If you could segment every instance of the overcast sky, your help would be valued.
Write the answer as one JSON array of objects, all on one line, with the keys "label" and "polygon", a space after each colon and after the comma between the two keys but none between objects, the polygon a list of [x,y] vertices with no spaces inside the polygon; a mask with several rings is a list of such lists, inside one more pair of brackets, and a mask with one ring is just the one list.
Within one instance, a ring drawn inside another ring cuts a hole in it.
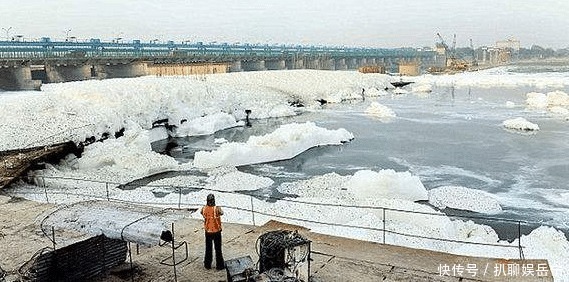
[{"label": "overcast sky", "polygon": [[80,39],[97,38],[109,41],[117,37],[147,41],[154,39],[182,41],[270,43],[361,46],[374,47],[412,47],[433,46],[438,40],[436,36],[437,31],[451,45],[453,33],[457,35],[457,46],[467,46],[471,37],[475,46],[492,45],[498,40],[509,38],[519,39],[525,48],[535,44],[545,47],[562,48],[569,47],[569,0],[410,0],[361,0],[357,1],[341,0],[160,0],[0,0],[0,15],[1,38],[5,39],[7,28],[10,36],[21,35],[28,39],[47,37],[63,39],[69,29],[69,35]]}]

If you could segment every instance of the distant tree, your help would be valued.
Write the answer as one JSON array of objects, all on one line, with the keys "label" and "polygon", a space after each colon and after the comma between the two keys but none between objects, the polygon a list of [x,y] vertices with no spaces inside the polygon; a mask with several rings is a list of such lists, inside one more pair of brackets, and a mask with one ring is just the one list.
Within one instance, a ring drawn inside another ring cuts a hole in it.
[{"label": "distant tree", "polygon": [[564,48],[556,50],[555,55],[557,57],[569,57],[569,47],[565,48]]},{"label": "distant tree", "polygon": [[532,57],[532,53],[531,49],[526,48],[522,47],[520,49],[518,54],[520,59],[531,59]]},{"label": "distant tree", "polygon": [[551,48],[546,48],[543,52],[545,58],[547,58],[554,57],[555,55],[555,50]]},{"label": "distant tree", "polygon": [[530,49],[532,52],[539,53],[543,52],[545,49],[542,47],[538,45],[532,45]]},{"label": "distant tree", "polygon": [[521,47],[517,53],[517,58],[522,60],[537,59],[543,59],[557,57],[569,57],[569,47],[556,50],[552,48],[545,48],[541,46],[537,45],[533,45],[529,48]]},{"label": "distant tree", "polygon": [[521,48],[519,53],[519,57],[525,59],[541,59],[550,58],[555,56],[555,52],[556,51],[551,48],[545,48],[541,46],[537,45],[532,45],[529,49]]}]

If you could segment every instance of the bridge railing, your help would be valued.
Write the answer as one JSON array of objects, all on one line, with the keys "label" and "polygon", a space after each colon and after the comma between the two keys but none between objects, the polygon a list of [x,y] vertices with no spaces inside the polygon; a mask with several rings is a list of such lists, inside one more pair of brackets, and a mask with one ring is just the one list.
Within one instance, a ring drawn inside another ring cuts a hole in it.
[{"label": "bridge railing", "polygon": [[392,57],[419,58],[434,57],[434,51],[425,51],[412,48],[397,48],[393,49],[379,48],[355,48],[345,47],[286,45],[233,44],[224,43],[220,44],[205,44],[201,42],[193,43],[175,43],[171,41],[164,43],[143,43],[138,40],[128,43],[116,41],[112,42],[102,42],[96,39],[84,42],[70,41],[51,41],[46,39],[41,41],[0,41],[0,59],[51,58],[88,58],[111,57],[131,58],[177,56],[235,56],[239,57],[248,56],[260,56],[272,58],[277,58],[296,56],[325,56],[333,58],[363,58],[368,57],[387,58]]},{"label": "bridge railing", "polygon": [[[204,199],[183,196],[192,192],[203,190],[225,194],[233,194],[241,198],[238,206],[223,202],[222,208],[233,210],[243,215],[250,214],[249,221],[252,225],[272,219],[284,220],[292,224],[305,225],[319,225],[344,230],[344,233],[358,233],[365,232],[376,241],[391,244],[405,242],[420,248],[426,245],[433,245],[447,244],[443,249],[455,249],[449,246],[466,246],[470,245],[497,248],[516,249],[520,259],[524,259],[523,246],[521,241],[522,227],[527,229],[530,222],[493,217],[454,215],[369,205],[356,205],[315,202],[289,198],[247,195],[242,193],[210,189],[197,186],[141,185],[146,188],[152,188],[165,195],[158,195],[156,199],[148,201],[136,200],[135,186],[110,182],[73,178],[46,176],[37,176],[27,179],[37,184],[34,188],[18,189],[9,193],[40,201],[57,204],[67,204],[90,200],[101,200],[153,206],[168,208],[198,208],[203,206]],[[450,218],[501,225],[503,229],[509,230],[510,240],[517,240],[517,244],[491,243],[481,240],[458,240],[442,231],[441,222],[452,225]],[[341,223],[330,220],[317,220],[301,211],[309,210],[318,211],[324,209],[333,209],[339,214],[349,215],[356,211],[364,210],[372,213],[381,221],[365,224],[359,224]],[[287,214],[280,213],[270,208],[266,209],[267,205],[260,202],[272,202],[281,201],[288,204]],[[421,222],[421,227],[412,232],[407,228],[417,222]],[[159,200],[158,197],[164,197],[168,195],[176,196],[176,200]],[[124,190],[133,190],[128,196],[124,196]],[[436,236],[426,234],[439,234]],[[242,200],[248,198],[247,202]]]}]

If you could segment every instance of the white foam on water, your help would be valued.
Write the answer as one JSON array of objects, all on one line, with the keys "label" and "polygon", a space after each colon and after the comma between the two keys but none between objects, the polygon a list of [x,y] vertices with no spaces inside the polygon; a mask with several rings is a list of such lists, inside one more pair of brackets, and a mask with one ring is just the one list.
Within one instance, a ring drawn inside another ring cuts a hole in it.
[{"label": "white foam on water", "polygon": [[195,153],[194,162],[194,166],[202,168],[208,168],[228,165],[235,166],[267,162],[272,161],[289,159],[312,147],[324,145],[339,145],[354,138],[354,136],[346,130],[342,128],[335,130],[330,130],[317,126],[311,122],[307,122],[302,124],[295,123],[282,125],[273,132],[262,136],[251,136],[246,143],[234,142],[221,144],[217,150],[213,151],[200,151]]},{"label": "white foam on water", "polygon": [[344,186],[358,198],[392,198],[403,199],[412,201],[427,200],[428,198],[426,189],[421,182],[418,177],[412,175],[408,172],[396,172],[393,170],[381,170],[377,172],[369,170],[361,170],[356,172]]},{"label": "white foam on water", "polygon": [[372,102],[368,108],[365,111],[366,114],[373,117],[378,118],[382,120],[389,120],[397,116],[396,115],[396,114],[392,109],[377,102]]},{"label": "white foam on water", "polygon": [[563,88],[569,86],[569,78],[566,73],[548,74],[547,76],[537,73],[530,73],[524,74],[520,73],[510,74],[507,67],[499,67],[491,69],[474,72],[467,72],[455,74],[431,75],[424,75],[416,79],[416,83],[430,83],[435,86],[439,86],[448,87],[453,86],[459,88],[475,87],[488,88],[492,88],[501,87],[506,88],[525,87],[548,88]]},{"label": "white foam on water", "polygon": [[293,178],[299,178],[304,177],[307,175],[305,173],[301,172],[293,172],[287,171],[284,167],[280,166],[278,166],[268,163],[263,163],[265,164],[261,164],[255,165],[255,171],[259,171],[260,172],[264,175],[266,175],[270,177]]},{"label": "white foam on water", "polygon": [[166,127],[162,126],[158,126],[160,127],[155,127],[149,130],[149,141],[152,143],[161,140],[167,139],[169,135],[167,130]]},{"label": "white foam on water", "polygon": [[391,159],[401,164],[407,166],[414,173],[422,177],[436,177],[439,175],[454,175],[458,176],[462,178],[471,178],[485,183],[490,186],[497,186],[501,184],[501,180],[492,179],[491,177],[458,167],[444,165],[436,167],[415,165],[409,163],[404,160],[398,160],[396,157]]},{"label": "white foam on water", "polygon": [[502,124],[505,128],[516,130],[527,131],[539,131],[539,127],[537,124],[530,122],[524,118],[523,117],[519,117],[517,118],[505,120]]},{"label": "white foam on water", "polygon": [[236,121],[234,116],[229,114],[220,112],[208,115],[203,117],[199,117],[183,123],[178,126],[175,130],[175,136],[178,137],[191,136],[210,135],[218,131],[229,128],[241,126],[246,124],[242,121]]},{"label": "white foam on water", "polygon": [[487,192],[458,186],[444,186],[429,190],[428,192],[430,204],[441,209],[449,208],[472,211],[480,213],[495,214],[502,212],[502,209],[497,199],[491,194]]},{"label": "white foam on water", "polygon": [[556,117],[560,117],[566,120],[569,120],[569,94],[559,90],[546,93],[532,92],[526,94],[526,104],[528,109],[533,110],[543,110],[547,111]]},{"label": "white foam on water", "polygon": [[432,85],[428,83],[420,83],[422,84],[417,84],[412,86],[412,92],[421,93],[428,93],[432,92]]},{"label": "white foam on water", "polygon": [[270,186],[275,182],[271,179],[266,177],[262,177],[238,171],[233,167],[229,172],[225,169],[222,169],[221,172],[217,171],[212,172],[207,180],[208,184],[204,188],[214,190],[221,191],[233,191],[256,190]]}]

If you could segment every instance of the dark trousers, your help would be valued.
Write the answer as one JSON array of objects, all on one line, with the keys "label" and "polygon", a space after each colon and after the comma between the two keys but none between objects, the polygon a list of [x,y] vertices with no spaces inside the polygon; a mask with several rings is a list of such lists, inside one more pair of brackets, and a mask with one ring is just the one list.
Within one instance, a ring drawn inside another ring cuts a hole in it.
[{"label": "dark trousers", "polygon": [[216,262],[216,269],[224,269],[224,261],[222,253],[222,240],[221,231],[214,233],[205,233],[205,246],[206,248],[204,262],[204,266],[207,268],[211,268],[212,260],[212,242],[215,246]]}]

